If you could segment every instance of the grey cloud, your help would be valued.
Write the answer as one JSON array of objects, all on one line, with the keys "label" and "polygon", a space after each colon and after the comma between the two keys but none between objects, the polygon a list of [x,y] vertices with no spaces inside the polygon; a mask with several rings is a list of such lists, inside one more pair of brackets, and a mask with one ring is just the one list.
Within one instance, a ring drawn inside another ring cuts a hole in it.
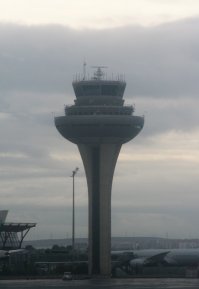
[{"label": "grey cloud", "polygon": [[87,30],[77,31],[59,26],[31,26],[27,27],[23,26],[5,25],[0,26],[1,45],[0,68],[1,89],[27,90],[48,92],[51,91],[62,92],[66,91],[71,92],[71,80],[73,75],[80,70],[84,57],[88,59],[89,65],[105,64],[110,67],[110,72],[126,73],[129,95],[165,97],[197,96],[198,90],[198,84],[197,77],[199,70],[198,55],[199,41],[197,35],[199,23],[198,18],[171,23],[152,28],[130,27],[97,31]]},{"label": "grey cloud", "polygon": [[173,99],[165,97],[164,99],[158,99],[153,97],[149,98],[145,97],[141,98],[137,97],[135,98],[136,110],[135,114],[145,114],[145,125],[143,131],[138,138],[141,142],[143,138],[149,137],[153,137],[158,134],[168,132],[173,130],[174,131],[188,132],[199,128],[199,116],[198,111],[199,99],[192,96],[189,97],[173,98]]},{"label": "grey cloud", "polygon": [[[82,64],[84,57],[88,58],[88,65],[107,64],[109,68],[107,73],[126,73],[127,87],[125,96],[129,104],[136,103],[136,113],[146,114],[145,135],[173,129],[180,129],[187,130],[198,126],[198,115],[195,103],[199,91],[198,80],[199,68],[198,55],[199,41],[197,36],[198,18],[195,18],[162,25],[150,28],[136,27],[129,27],[99,31],[86,30],[78,31],[59,26],[30,26],[0,25],[0,35],[2,40],[0,46],[0,70],[1,110],[10,112],[20,118],[23,114],[25,120],[33,118],[34,122],[50,124],[51,112],[61,110],[63,104],[72,104],[74,96],[71,84],[72,78],[75,73],[82,70]],[[191,101],[186,106],[187,98]],[[160,99],[162,103],[158,103],[156,99]],[[192,114],[190,118],[190,110],[192,110]],[[89,68],[90,74],[93,70]]]},{"label": "grey cloud", "polygon": [[[0,123],[1,139],[0,143],[1,177],[1,206],[9,207],[14,218],[39,222],[38,233],[39,237],[46,237],[51,231],[62,237],[70,227],[71,172],[75,166],[81,167],[77,182],[77,200],[78,212],[81,220],[78,230],[84,232],[87,225],[85,200],[87,200],[86,184],[83,166],[77,148],[62,138],[54,127],[52,112],[63,114],[64,104],[72,104],[74,97],[71,84],[74,73],[82,70],[82,63],[85,57],[89,65],[109,65],[107,74],[126,73],[127,86],[125,97],[127,104],[136,103],[136,114],[145,114],[146,123],[143,131],[134,141],[124,147],[128,154],[145,153],[149,148],[155,153],[159,144],[156,137],[173,130],[189,133],[193,129],[198,129],[199,118],[198,113],[198,55],[199,47],[198,31],[199,21],[197,18],[172,23],[150,28],[130,27],[100,31],[85,30],[77,31],[59,26],[34,26],[0,25]],[[152,223],[161,213],[168,217],[172,210],[174,217],[189,213],[193,204],[199,201],[196,196],[198,184],[196,175],[197,165],[175,161],[135,161],[130,164],[119,159],[117,166],[113,187],[114,232],[121,232],[120,228],[124,228],[125,210],[128,211],[128,217],[133,217],[131,210],[146,216],[156,215],[151,222],[149,216],[145,227],[152,228]],[[169,204],[178,204],[180,198],[190,203],[175,211]],[[57,224],[64,219],[68,223],[58,228]],[[189,216],[187,223],[191,224],[193,217]],[[52,157],[53,154],[61,154],[57,159]],[[194,208],[194,217],[198,214]],[[139,220],[134,226],[140,226]],[[132,201],[132,208],[127,206]],[[188,190],[190,195],[185,197]]]}]

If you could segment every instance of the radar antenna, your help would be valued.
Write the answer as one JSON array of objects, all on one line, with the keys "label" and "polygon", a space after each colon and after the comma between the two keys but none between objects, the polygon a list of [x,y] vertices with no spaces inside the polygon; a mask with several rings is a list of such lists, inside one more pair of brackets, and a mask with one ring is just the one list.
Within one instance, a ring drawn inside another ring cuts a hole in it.
[{"label": "radar antenna", "polygon": [[96,80],[101,80],[104,74],[104,71],[103,73],[102,68],[109,68],[106,66],[92,66],[92,68],[96,68],[96,72],[95,70],[93,79]]}]

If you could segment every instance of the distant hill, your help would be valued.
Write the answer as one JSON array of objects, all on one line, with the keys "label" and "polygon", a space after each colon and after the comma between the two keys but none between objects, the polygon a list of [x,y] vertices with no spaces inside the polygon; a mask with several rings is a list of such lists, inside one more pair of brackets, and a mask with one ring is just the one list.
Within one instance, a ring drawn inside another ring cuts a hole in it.
[{"label": "distant hill", "polygon": [[[149,237],[112,237],[112,249],[115,250],[143,249],[158,248],[166,249],[177,248],[199,248],[199,239],[171,239],[167,238]],[[67,246],[72,244],[71,239],[45,239],[41,240],[31,240],[23,242],[23,247],[26,247],[27,245],[31,245],[36,248],[52,248],[53,245],[63,246]],[[76,238],[75,243],[77,247],[82,248],[86,248],[88,243],[88,238]]]},{"label": "distant hill", "polygon": [[[54,245],[63,246],[67,246],[72,244],[72,243],[71,239],[43,239],[39,240],[32,240],[24,241],[23,243],[23,247],[28,246],[26,245],[31,245],[36,248],[50,248]],[[87,239],[85,238],[77,238],[76,240],[76,244],[81,243],[86,243],[87,245]]]}]

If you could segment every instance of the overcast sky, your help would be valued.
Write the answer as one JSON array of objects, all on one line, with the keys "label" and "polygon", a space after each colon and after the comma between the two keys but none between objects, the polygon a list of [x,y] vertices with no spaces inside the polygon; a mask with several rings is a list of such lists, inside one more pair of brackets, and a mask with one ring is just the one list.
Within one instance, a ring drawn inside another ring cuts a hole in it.
[{"label": "overcast sky", "polygon": [[72,171],[76,166],[80,168],[76,178],[76,236],[87,237],[87,190],[84,169],[76,146],[61,137],[54,126],[54,115],[62,115],[64,111],[64,104],[73,104],[74,96],[71,83],[75,74],[81,72],[84,59],[87,63],[87,72],[92,74],[91,65],[108,65],[107,74],[125,73],[127,86],[124,96],[126,104],[135,104],[137,115],[145,115],[145,128],[134,140],[123,146],[116,168],[112,193],[112,236],[124,236],[195,237],[199,238],[199,194],[198,187],[199,165],[199,97],[199,2],[195,0],[139,0],[108,1],[26,0],[0,0],[0,120],[1,124],[0,155],[0,209],[9,209],[8,221],[36,222],[38,226],[29,233],[29,239],[62,238],[71,237]]}]

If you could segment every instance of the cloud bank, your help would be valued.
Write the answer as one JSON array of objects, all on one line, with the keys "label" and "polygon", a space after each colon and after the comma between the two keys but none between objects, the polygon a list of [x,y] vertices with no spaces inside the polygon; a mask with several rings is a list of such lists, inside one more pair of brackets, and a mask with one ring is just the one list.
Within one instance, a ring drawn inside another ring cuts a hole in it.
[{"label": "cloud bank", "polygon": [[125,73],[127,88],[124,96],[127,104],[136,104],[136,114],[145,114],[145,127],[137,138],[123,147],[116,169],[113,187],[112,210],[113,235],[156,235],[163,236],[167,233],[174,237],[191,235],[198,238],[197,215],[196,205],[199,200],[197,192],[199,164],[198,144],[199,130],[198,98],[199,84],[198,80],[199,70],[199,43],[198,34],[199,18],[195,18],[147,28],[136,26],[102,30],[74,30],[60,25],[36,26],[22,26],[11,24],[0,24],[0,109],[1,137],[0,146],[1,172],[0,176],[1,184],[0,196],[2,209],[10,209],[10,220],[39,222],[37,228],[30,234],[30,238],[62,237],[70,236],[71,228],[71,172],[77,165],[81,169],[77,178],[76,209],[77,236],[87,236],[87,189],[83,166],[77,148],[62,138],[55,129],[53,121],[54,114],[63,114],[64,104],[72,104],[74,97],[71,82],[77,72],[81,73],[84,58],[87,62],[87,74],[93,74],[91,65],[108,65],[107,75]]}]

